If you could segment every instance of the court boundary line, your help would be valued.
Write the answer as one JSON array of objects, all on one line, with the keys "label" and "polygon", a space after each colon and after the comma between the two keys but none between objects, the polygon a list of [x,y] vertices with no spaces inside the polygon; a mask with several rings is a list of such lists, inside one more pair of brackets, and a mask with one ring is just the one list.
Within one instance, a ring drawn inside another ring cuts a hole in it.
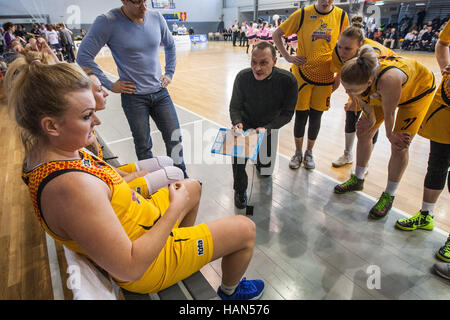
[{"label": "court boundary line", "polygon": [[[220,128],[225,127],[216,122],[196,113],[178,104],[174,103],[175,106],[202,119],[211,123],[219,127]],[[313,172],[316,172],[323,177],[329,180],[338,184],[341,184],[342,182],[314,168]],[[406,218],[409,218],[413,216],[394,206],[390,209],[395,211]],[[355,192],[370,200],[376,202],[377,200],[376,198],[364,192],[360,191]],[[438,227],[434,227],[433,231],[436,231],[444,236],[448,237],[450,233],[446,232]],[[290,160],[288,156],[281,153],[277,151],[277,155],[285,159]],[[118,77],[108,72],[102,71],[107,74],[113,78],[118,80]]]}]

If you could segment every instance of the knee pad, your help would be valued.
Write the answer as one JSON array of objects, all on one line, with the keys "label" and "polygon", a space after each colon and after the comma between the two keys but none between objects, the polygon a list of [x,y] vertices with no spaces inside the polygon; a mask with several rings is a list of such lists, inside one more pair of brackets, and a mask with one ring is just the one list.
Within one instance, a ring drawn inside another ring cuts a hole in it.
[{"label": "knee pad", "polygon": [[153,158],[142,160],[141,160],[135,163],[136,171],[145,170],[149,172],[150,173],[161,169],[165,167],[172,166],[173,166],[173,161],[170,157],[166,156],[158,156]]}]

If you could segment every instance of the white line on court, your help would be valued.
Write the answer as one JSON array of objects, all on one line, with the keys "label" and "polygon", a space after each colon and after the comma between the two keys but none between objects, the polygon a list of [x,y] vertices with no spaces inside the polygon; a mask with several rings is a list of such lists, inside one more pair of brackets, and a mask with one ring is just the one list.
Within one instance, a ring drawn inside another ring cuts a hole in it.
[{"label": "white line on court", "polygon": [[[174,103],[175,106],[202,119],[211,123],[212,123],[220,128],[224,126],[219,124],[216,122],[206,118],[205,117],[194,112],[186,108]],[[319,170],[316,169],[313,171],[335,183],[339,184],[343,182],[337,180],[330,176],[319,171]],[[391,210],[393,210],[397,212],[403,216],[407,218],[411,217],[411,215],[393,206]],[[377,199],[361,191],[357,191],[357,193],[358,193],[376,203]],[[447,237],[449,233],[448,233],[437,227],[436,226],[433,230]],[[291,159],[287,156],[278,152],[277,153],[278,155],[288,160],[290,160]],[[110,76],[115,79],[118,79],[118,77],[111,74],[107,72],[104,73],[106,73]]]},{"label": "white line on court", "polygon": [[[116,140],[109,142],[104,142],[108,145],[116,144],[121,142],[128,141],[133,139],[133,137],[126,137],[128,138],[124,138]],[[198,123],[205,121],[205,119],[199,119],[201,120],[197,120],[181,124],[180,123],[180,128]],[[155,130],[150,132],[150,135],[161,132],[159,131],[161,130]]]}]

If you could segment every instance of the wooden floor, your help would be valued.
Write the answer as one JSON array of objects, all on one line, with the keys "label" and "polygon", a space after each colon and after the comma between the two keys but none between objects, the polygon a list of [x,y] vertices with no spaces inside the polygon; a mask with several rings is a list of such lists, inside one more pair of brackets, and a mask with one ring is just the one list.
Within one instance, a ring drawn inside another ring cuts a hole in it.
[{"label": "wooden floor", "polygon": [[[245,48],[233,47],[231,42],[211,42],[206,46],[199,46],[189,51],[178,51],[176,72],[169,90],[174,103],[194,112],[225,127],[230,127],[229,106],[234,80],[237,73],[250,65],[250,55],[245,54]],[[341,86],[333,95],[331,101],[332,108],[323,115],[322,127],[314,149],[316,165],[316,170],[338,181],[343,181],[348,178],[352,169],[351,164],[339,169],[331,166],[331,162],[336,159],[343,153],[344,145],[344,135],[345,113],[342,108],[347,100],[347,96]],[[429,141],[417,135],[410,148],[410,160],[396,195],[394,206],[410,214],[416,213],[421,207],[422,199],[423,183],[426,172],[429,149]],[[385,189],[387,180],[387,166],[390,155],[390,144],[385,135],[384,125],[380,130],[380,135],[372,156],[369,166],[369,173],[366,179],[364,192],[377,199]],[[444,190],[438,202],[434,213],[436,226],[450,233],[450,194]],[[293,135],[293,120],[281,130],[279,152],[289,157],[293,155],[295,149]],[[433,71],[439,84],[442,78],[434,54],[406,52],[402,55],[417,59]],[[98,62],[101,67],[111,73],[117,75],[116,67],[112,58],[99,58]],[[289,69],[290,65],[282,58],[278,62],[277,66],[282,68]],[[161,54],[161,62],[164,66],[164,58]]]},{"label": "wooden floor", "polygon": [[[45,235],[36,221],[27,190],[20,177],[23,153],[21,145],[5,105],[0,103],[0,132],[1,136],[0,175],[0,246],[2,253],[0,260],[0,299],[53,299],[53,294]],[[228,110],[235,75],[249,64],[249,57],[243,48],[233,48],[229,42],[212,42],[207,47],[178,52],[177,69],[174,80],[169,89],[175,103],[225,127],[230,125]],[[312,179],[313,184],[329,180],[327,176],[340,181],[344,180],[350,172],[350,166],[335,170],[330,163],[342,153],[344,141],[344,114],[342,107],[346,98],[341,87],[332,98],[332,109],[324,115],[323,126],[316,145],[315,154],[317,167],[316,172],[321,173],[324,179],[314,178],[302,168],[296,175],[298,182],[284,181],[281,174],[275,178],[279,189],[274,198],[275,203],[283,203],[283,199],[275,197],[291,188],[292,194],[308,194],[302,179]],[[412,214],[420,208],[423,182],[428,158],[428,141],[417,136],[411,147],[410,162],[397,195],[395,205],[399,209]],[[289,269],[292,277],[298,276],[297,271],[304,267],[309,267],[311,272],[307,277],[314,277],[313,266],[303,259],[307,265],[290,265],[295,260],[285,260],[286,256],[279,256],[274,252],[300,257],[285,238],[280,249],[273,238],[266,238],[264,233],[259,233],[258,242],[265,244],[257,249],[255,263],[265,263],[268,255],[275,261],[280,258],[281,264],[275,268]],[[387,164],[390,147],[382,131],[371,162],[364,192],[373,197],[378,197],[385,185]],[[439,201],[435,212],[437,228],[450,232],[450,197],[445,191]],[[277,234],[287,227],[293,235],[295,231],[289,229],[289,222],[299,222],[292,216],[283,221],[283,215],[275,209],[275,214],[283,223],[278,225],[274,220],[258,220],[259,228],[269,229]],[[318,201],[312,205],[332,216],[338,212],[331,201],[332,184],[328,183],[331,194],[318,193],[311,198]],[[280,153],[290,157],[294,149],[292,134],[293,121],[280,132]],[[345,272],[346,264],[337,257],[322,248],[321,259],[335,258],[327,263],[327,273]],[[345,237],[346,229],[340,228],[322,234],[324,239],[314,236],[317,245],[330,236]],[[440,80],[434,56],[419,54],[418,58],[433,70]],[[100,58],[99,62],[106,71],[117,74],[112,59]],[[426,244],[430,258],[442,239]],[[411,244],[422,242],[422,233],[409,237],[405,234],[404,239],[412,239]],[[344,242],[355,251],[362,250],[354,247],[355,237],[346,237]],[[281,298],[301,298],[301,295],[288,290]],[[217,262],[202,272],[217,273]],[[205,193],[204,197],[222,190],[229,193],[228,188],[219,188]],[[277,283],[277,269],[271,269],[273,276],[271,283]],[[269,297],[276,298],[283,290],[276,288]],[[66,266],[60,264],[60,271],[64,283]],[[356,242],[364,240],[364,230],[360,230]],[[225,195],[226,207],[232,207],[231,198]],[[210,282],[217,285],[217,275],[210,275]],[[282,167],[280,173],[292,174],[289,169]],[[70,294],[64,285],[64,297],[70,299]],[[279,66],[288,69],[288,65],[280,60]],[[316,218],[320,220],[327,216],[320,213]],[[414,265],[414,258],[403,258]],[[391,293],[382,297],[399,298]],[[200,176],[205,173],[198,169],[194,172]],[[428,296],[416,290],[415,294],[424,297]],[[362,298],[368,292],[359,289]],[[327,223],[333,223],[334,219],[328,218]],[[348,218],[353,220],[354,214],[350,213]],[[349,296],[334,296],[344,298],[353,298]],[[288,282],[288,277],[279,282]],[[292,205],[297,201],[291,197]],[[59,247],[57,255],[62,255]],[[310,233],[305,227],[303,232]],[[318,204],[323,200],[324,206]],[[285,167],[287,162],[282,160]]]}]

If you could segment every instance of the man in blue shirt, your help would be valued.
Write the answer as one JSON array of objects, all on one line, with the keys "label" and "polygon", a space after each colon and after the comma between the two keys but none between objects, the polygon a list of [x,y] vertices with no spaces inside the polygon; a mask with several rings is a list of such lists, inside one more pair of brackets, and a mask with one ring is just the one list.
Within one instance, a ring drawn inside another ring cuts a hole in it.
[{"label": "man in blue shirt", "polygon": [[[151,151],[152,143],[150,134],[149,115],[154,120],[164,139],[167,155],[173,158],[175,165],[181,168],[187,178],[183,156],[179,123],[175,108],[167,89],[175,72],[176,62],[176,48],[170,31],[165,20],[158,11],[147,11],[148,0],[122,0],[123,6],[112,10],[105,14],[98,16],[87,35],[83,40],[78,52],[77,63],[81,66],[90,68],[100,80],[103,86],[115,93],[121,93],[122,106],[133,135],[137,157],[141,160],[154,157]],[[117,66],[120,79],[113,84],[94,61],[96,56],[105,44],[109,47]],[[161,71],[161,66],[158,51],[161,43],[164,47],[165,55],[165,75]]]}]

